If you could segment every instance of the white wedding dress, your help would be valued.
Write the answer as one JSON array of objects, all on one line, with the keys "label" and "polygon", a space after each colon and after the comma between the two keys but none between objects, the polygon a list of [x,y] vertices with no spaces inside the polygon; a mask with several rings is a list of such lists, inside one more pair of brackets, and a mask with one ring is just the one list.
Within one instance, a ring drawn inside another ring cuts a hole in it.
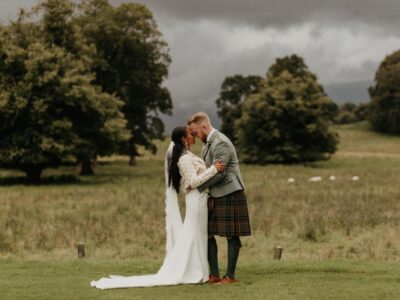
[{"label": "white wedding dress", "polygon": [[[208,281],[207,242],[207,201],[208,195],[207,191],[200,193],[196,188],[218,173],[214,165],[207,169],[204,161],[192,153],[188,151],[179,159],[178,165],[182,177],[181,182],[181,191],[185,192],[186,211],[184,223],[182,223],[179,210],[177,194],[174,189],[167,184],[166,199],[166,233],[167,237],[166,246],[166,255],[163,263],[157,274],[125,277],[121,276],[112,276],[91,282],[92,287],[103,289],[158,286],[165,285],[169,285],[202,283]],[[167,174],[168,158],[172,148],[172,144],[167,152],[166,165],[166,182],[167,180]]]}]

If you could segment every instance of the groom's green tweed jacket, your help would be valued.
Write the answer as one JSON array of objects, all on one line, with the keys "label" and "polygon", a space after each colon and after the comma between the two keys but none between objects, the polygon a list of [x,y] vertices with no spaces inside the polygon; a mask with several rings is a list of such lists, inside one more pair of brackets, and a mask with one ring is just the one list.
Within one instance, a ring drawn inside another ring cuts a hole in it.
[{"label": "groom's green tweed jacket", "polygon": [[243,180],[240,172],[238,159],[237,156],[236,151],[230,139],[220,132],[216,130],[211,136],[208,143],[204,145],[202,150],[201,155],[208,168],[217,161],[222,161],[227,167],[224,173],[220,172],[208,181],[199,187],[197,189],[201,192],[208,188],[209,188],[209,192],[212,197],[216,198],[225,196],[239,190],[244,190],[244,185]]}]

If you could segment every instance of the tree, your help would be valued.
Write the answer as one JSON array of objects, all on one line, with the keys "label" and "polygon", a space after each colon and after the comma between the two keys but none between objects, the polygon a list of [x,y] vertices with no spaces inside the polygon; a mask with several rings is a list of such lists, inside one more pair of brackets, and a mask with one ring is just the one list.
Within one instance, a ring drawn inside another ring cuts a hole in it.
[{"label": "tree", "polygon": [[221,89],[219,97],[216,101],[218,110],[217,112],[222,121],[221,127],[221,131],[229,137],[234,143],[236,139],[234,132],[234,122],[241,117],[241,106],[244,100],[250,95],[259,91],[261,81],[263,77],[251,75],[246,77],[241,75],[227,76],[221,85]]},{"label": "tree", "polygon": [[[50,19],[63,23],[69,18],[70,10],[66,9],[73,2],[57,0],[48,0],[32,11],[37,12],[44,8],[43,19],[29,21],[22,12],[19,20],[1,29],[0,34],[0,167],[21,169],[25,172],[29,181],[33,183],[40,181],[41,173],[45,168],[58,166],[68,160],[75,159],[80,161],[98,155],[108,155],[116,151],[119,143],[127,140],[126,122],[120,110],[123,103],[116,97],[104,92],[98,87],[92,84],[94,77],[90,70],[87,57],[81,57],[65,47],[62,39],[56,41],[51,39],[51,32],[47,26]],[[66,13],[63,20],[50,16],[54,11]],[[72,29],[72,36],[78,36],[76,29]]]},{"label": "tree", "polygon": [[160,118],[159,113],[171,113],[172,103],[169,91],[162,84],[168,73],[168,67],[170,60],[167,44],[164,42],[151,12],[143,5],[131,3],[114,7],[109,4],[107,0],[85,0],[81,6],[82,16],[77,19],[77,23],[81,28],[86,37],[97,49],[92,69],[96,76],[95,83],[101,86],[105,92],[114,94],[124,101],[123,112],[128,122],[127,126],[130,131],[129,144],[122,151],[131,156],[131,165],[138,154],[137,145],[142,145],[153,153],[157,150],[153,140],[159,138],[163,138],[164,125]]},{"label": "tree", "polygon": [[359,103],[358,105],[354,103],[350,102],[346,102],[339,107],[339,111],[337,115],[334,119],[334,122],[338,124],[348,124],[362,121],[366,120],[367,117],[369,113],[369,104],[365,103]]},{"label": "tree", "polygon": [[325,116],[325,117],[329,119],[332,122],[334,122],[336,117],[338,116],[339,112],[339,107],[335,102],[331,101],[328,105],[327,103],[324,110]]},{"label": "tree", "polygon": [[326,95],[321,85],[318,84],[316,76],[309,71],[302,58],[294,55],[277,60],[270,68],[266,77],[263,81],[259,92],[250,96],[243,104],[242,111],[242,116],[235,124],[238,135],[238,151],[240,156],[245,162],[262,164],[271,162],[288,163],[294,163],[326,159],[335,152],[338,141],[338,135],[329,130],[330,121],[328,117],[332,102]]},{"label": "tree", "polygon": [[370,112],[370,103],[365,103],[361,102],[363,103],[359,103],[354,112],[356,116],[357,121],[364,121],[368,119]]},{"label": "tree", "polygon": [[352,123],[357,122],[357,118],[355,114],[356,108],[357,110],[357,105],[351,102],[347,102],[341,105],[340,105],[338,114],[335,119],[335,123],[340,124],[348,124]]},{"label": "tree", "polygon": [[400,49],[385,58],[377,70],[375,77],[375,85],[369,88],[369,93],[371,98],[369,119],[376,131],[394,134],[400,134],[400,84],[399,86],[400,78]]}]

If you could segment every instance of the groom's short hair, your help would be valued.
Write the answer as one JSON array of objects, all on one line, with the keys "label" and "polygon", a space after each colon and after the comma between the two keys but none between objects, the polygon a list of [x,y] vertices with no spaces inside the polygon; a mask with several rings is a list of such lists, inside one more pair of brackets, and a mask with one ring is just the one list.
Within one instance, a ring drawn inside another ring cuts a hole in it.
[{"label": "groom's short hair", "polygon": [[192,123],[199,124],[203,122],[205,122],[209,124],[211,127],[211,122],[209,117],[208,116],[208,115],[203,112],[198,112],[191,116],[188,121],[188,125],[190,125]]}]

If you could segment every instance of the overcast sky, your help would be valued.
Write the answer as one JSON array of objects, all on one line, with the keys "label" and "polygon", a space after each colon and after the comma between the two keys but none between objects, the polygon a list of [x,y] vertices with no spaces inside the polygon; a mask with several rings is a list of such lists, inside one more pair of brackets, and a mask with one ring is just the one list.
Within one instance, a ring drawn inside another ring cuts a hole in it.
[{"label": "overcast sky", "polygon": [[[166,117],[167,131],[174,125],[184,123],[190,113],[200,110],[208,112],[215,121],[216,101],[224,77],[236,74],[264,76],[268,68],[276,58],[295,53],[303,57],[310,70],[316,74],[330,97],[338,103],[349,101],[359,102],[368,100],[367,88],[373,83],[375,71],[384,57],[400,48],[400,0],[232,0],[138,0],[137,2],[147,5],[153,12],[162,33],[170,48],[172,59],[169,78],[166,83],[172,94],[174,105],[174,117]],[[0,0],[0,18],[4,21],[15,18],[18,7],[29,7],[38,0]],[[134,2],[127,0],[112,0],[111,3],[117,5],[123,2]]]}]

